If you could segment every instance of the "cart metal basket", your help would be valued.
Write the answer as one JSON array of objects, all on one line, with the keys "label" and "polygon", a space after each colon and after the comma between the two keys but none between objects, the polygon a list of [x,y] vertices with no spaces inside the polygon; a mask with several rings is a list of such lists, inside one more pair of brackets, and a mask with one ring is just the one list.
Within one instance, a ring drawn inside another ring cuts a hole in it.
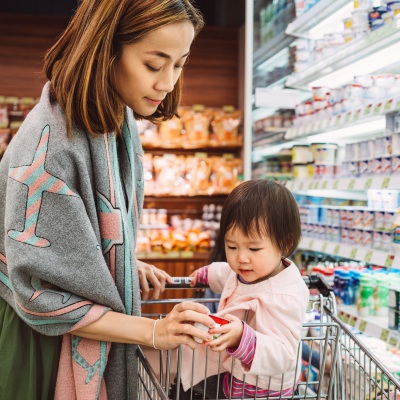
[{"label": "cart metal basket", "polygon": [[[318,311],[321,317],[320,322],[304,323],[302,339],[298,347],[298,361],[296,367],[296,377],[300,372],[300,381],[293,382],[291,395],[283,395],[279,392],[265,397],[254,395],[253,399],[315,399],[338,400],[374,400],[383,399],[400,400],[400,383],[368,349],[362,342],[337,316],[336,301],[332,290],[321,275],[316,274],[303,278],[311,291],[310,309]],[[138,399],[174,399],[220,399],[217,394],[221,392],[218,378],[214,395],[207,394],[206,381],[191,388],[188,392],[184,393],[180,387],[183,347],[179,345],[177,349],[164,351],[147,348],[138,349],[139,365],[139,387]],[[142,303],[147,304],[171,304],[171,307],[179,302],[189,300],[205,303],[218,302],[218,299],[208,299],[200,298],[186,299],[151,300]],[[174,284],[169,288],[190,288],[190,278],[174,278]],[[194,355],[191,362],[192,377],[196,364]],[[143,316],[161,318],[160,314],[148,314]],[[246,382],[246,373],[241,380]],[[207,360],[204,375],[206,379]],[[249,399],[242,394],[241,399]]]}]

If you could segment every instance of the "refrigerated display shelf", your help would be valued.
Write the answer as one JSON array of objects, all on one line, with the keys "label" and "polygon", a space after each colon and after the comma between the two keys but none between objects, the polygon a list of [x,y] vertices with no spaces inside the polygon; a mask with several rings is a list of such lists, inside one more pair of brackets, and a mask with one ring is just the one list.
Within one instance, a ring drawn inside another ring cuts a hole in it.
[{"label": "refrigerated display shelf", "polygon": [[400,20],[396,20],[390,25],[385,26],[370,33],[368,36],[354,40],[344,45],[339,49],[333,53],[315,62],[303,71],[289,76],[286,82],[287,87],[310,90],[313,82],[325,76],[331,72],[339,70],[367,57],[378,53],[378,52],[388,48],[393,45],[398,44],[400,39],[400,31],[398,27]]},{"label": "refrigerated display shelf", "polygon": [[254,52],[253,59],[253,68],[256,68],[261,65],[265,61],[270,59],[281,51],[289,46],[293,41],[294,37],[286,35],[285,32],[282,32],[264,44]]},{"label": "refrigerated display shelf", "polygon": [[400,256],[387,251],[375,249],[368,247],[363,247],[358,244],[353,245],[335,242],[308,237],[303,237],[298,247],[299,249],[327,254],[334,256],[353,260],[384,267],[389,267],[395,269],[400,269]]},{"label": "refrigerated display shelf", "polygon": [[388,316],[381,317],[377,316],[360,316],[355,305],[350,305],[338,304],[338,316],[342,321],[365,334],[379,339],[388,344],[395,347],[400,347],[400,334],[399,332],[388,328],[389,322]]},{"label": "refrigerated display shelf", "polygon": [[[347,0],[338,0],[334,1],[330,0],[321,0],[310,9],[302,15],[287,25],[286,34],[289,35],[301,38],[311,38],[310,31],[318,25],[322,23],[329,18],[335,13],[350,3],[354,2]],[[338,21],[339,25],[343,21]]]},{"label": "refrigerated display shelf", "polygon": [[324,178],[318,179],[313,178],[305,179],[296,179],[287,183],[287,187],[293,192],[301,192],[309,190],[347,190],[362,191],[371,189],[376,190],[384,189],[389,190],[400,190],[400,175],[393,175],[381,176],[375,175],[377,176],[355,177],[325,179]]},{"label": "refrigerated display shelf", "polygon": [[335,129],[351,127],[361,123],[369,122],[381,116],[398,111],[400,110],[400,97],[393,97],[395,98],[381,99],[366,105],[359,109],[338,114],[332,117],[321,119],[321,120],[295,127],[288,128],[285,135],[286,140],[305,138],[319,133],[328,132]]}]

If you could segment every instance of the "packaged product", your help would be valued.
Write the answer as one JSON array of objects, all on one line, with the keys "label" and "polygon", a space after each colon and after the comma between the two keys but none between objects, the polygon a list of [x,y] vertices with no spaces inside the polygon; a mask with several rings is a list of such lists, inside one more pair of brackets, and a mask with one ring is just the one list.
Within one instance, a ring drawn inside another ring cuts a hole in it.
[{"label": "packaged product", "polygon": [[144,177],[145,181],[144,190],[144,194],[147,195],[153,195],[154,193],[154,184],[153,163],[153,157],[151,153],[144,153],[143,159]]},{"label": "packaged product", "polygon": [[226,108],[226,107],[221,110],[215,110],[213,116],[211,123],[212,133],[212,143],[215,143],[217,145],[225,145],[240,144],[238,128],[241,122],[241,112],[232,108]]},{"label": "packaged product", "polygon": [[182,121],[184,126],[185,138],[184,147],[189,148],[194,148],[207,145],[209,144],[210,134],[210,125],[213,114],[211,109],[197,106],[189,109],[183,109],[181,116]]},{"label": "packaged product", "polygon": [[183,124],[181,119],[175,116],[171,119],[166,121],[161,121],[159,128],[159,136],[163,147],[173,147],[171,148],[179,147],[183,147]]},{"label": "packaged product", "polygon": [[193,195],[205,194],[209,194],[210,186],[210,177],[212,170],[212,160],[204,153],[198,153],[194,156],[188,156],[186,160],[186,179],[188,183],[189,188],[188,194]]},{"label": "packaged product", "polygon": [[154,156],[153,161],[154,175],[155,179],[154,186],[154,194],[157,195],[175,195],[173,196],[185,195],[187,191],[185,179],[186,161],[185,157],[172,154],[166,154],[163,156]]},{"label": "packaged product", "polygon": [[142,145],[147,146],[155,147],[159,146],[161,142],[159,136],[158,129],[157,125],[156,125],[149,121],[144,119],[142,120],[137,121],[138,133],[139,131],[140,138]]}]

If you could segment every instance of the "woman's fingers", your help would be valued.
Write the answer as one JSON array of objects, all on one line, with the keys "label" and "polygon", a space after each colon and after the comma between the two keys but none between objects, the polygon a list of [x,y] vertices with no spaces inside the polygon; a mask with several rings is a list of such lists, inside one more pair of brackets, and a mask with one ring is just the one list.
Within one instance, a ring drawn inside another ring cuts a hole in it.
[{"label": "woman's fingers", "polygon": [[[137,260],[137,264],[140,282],[142,293],[142,300],[147,300],[150,296],[152,300],[153,299],[157,299],[160,295],[165,289],[166,282],[172,283],[172,279],[170,275],[164,271],[152,265],[139,260]],[[152,291],[150,291],[150,284],[152,287]]]},{"label": "woman's fingers", "polygon": [[[210,314],[210,310],[205,306],[201,304],[194,301],[185,301],[178,304],[174,307],[174,310],[180,313],[188,311],[194,311],[198,313],[206,314],[206,315]],[[193,320],[196,322],[200,322],[201,321]]]}]

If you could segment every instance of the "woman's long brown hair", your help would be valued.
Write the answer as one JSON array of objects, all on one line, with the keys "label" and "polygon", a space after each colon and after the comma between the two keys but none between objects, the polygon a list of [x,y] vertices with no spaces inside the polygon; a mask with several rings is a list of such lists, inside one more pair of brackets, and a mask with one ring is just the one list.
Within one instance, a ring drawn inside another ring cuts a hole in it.
[{"label": "woman's long brown hair", "polygon": [[[46,53],[44,61],[44,71],[51,84],[51,92],[66,114],[67,133],[72,137],[73,126],[84,130],[93,135],[111,132],[119,133],[124,119],[125,105],[116,92],[113,66],[121,55],[123,45],[141,41],[150,31],[172,23],[192,21],[196,35],[204,25],[203,18],[197,9],[193,7],[189,0],[83,0],[66,29],[54,45]],[[146,117],[135,114],[136,118],[154,121],[170,119],[175,115],[180,101],[182,88],[182,74],[176,84],[173,91],[169,93],[153,115]]]}]

